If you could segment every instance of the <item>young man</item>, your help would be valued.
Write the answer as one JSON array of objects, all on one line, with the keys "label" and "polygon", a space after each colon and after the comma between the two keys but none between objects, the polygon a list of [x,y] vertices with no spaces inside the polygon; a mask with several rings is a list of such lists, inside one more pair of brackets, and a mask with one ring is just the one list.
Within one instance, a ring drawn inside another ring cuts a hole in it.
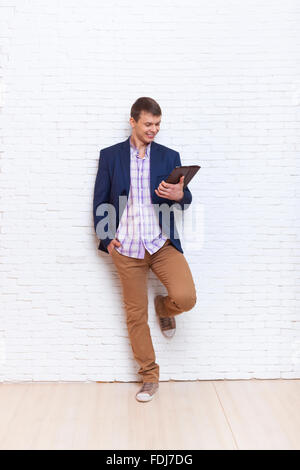
[{"label": "young man", "polygon": [[[183,188],[184,180],[183,175],[177,184],[167,184],[165,180],[175,166],[181,166],[179,153],[153,141],[160,128],[162,112],[157,102],[147,97],[141,97],[132,105],[130,121],[132,132],[131,136],[125,141],[101,150],[94,192],[93,210],[95,230],[100,241],[99,248],[111,256],[121,280],[128,332],[134,356],[140,367],[139,373],[142,377],[143,385],[136,395],[137,401],[150,401],[159,387],[159,366],[156,362],[148,321],[147,275],[150,268],[167,288],[168,296],[157,295],[154,300],[156,312],[162,333],[170,338],[174,335],[176,327],[175,316],[194,307],[196,300],[196,290],[191,272],[182,250],[175,224],[173,210],[168,212],[169,218],[159,216],[156,207],[164,207],[170,210],[175,203],[179,209],[186,209],[192,201],[192,195],[188,188]],[[121,196],[126,199],[123,209],[119,208]]]}]

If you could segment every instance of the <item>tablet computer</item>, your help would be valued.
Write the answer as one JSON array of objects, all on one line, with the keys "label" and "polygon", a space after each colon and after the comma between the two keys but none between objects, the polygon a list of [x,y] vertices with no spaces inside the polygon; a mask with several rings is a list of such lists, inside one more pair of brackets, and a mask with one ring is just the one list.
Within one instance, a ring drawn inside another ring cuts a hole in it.
[{"label": "tablet computer", "polygon": [[168,183],[176,184],[180,181],[180,177],[184,175],[184,188],[188,185],[191,180],[199,170],[201,167],[198,165],[189,165],[185,166],[176,166],[172,171],[165,181]]}]

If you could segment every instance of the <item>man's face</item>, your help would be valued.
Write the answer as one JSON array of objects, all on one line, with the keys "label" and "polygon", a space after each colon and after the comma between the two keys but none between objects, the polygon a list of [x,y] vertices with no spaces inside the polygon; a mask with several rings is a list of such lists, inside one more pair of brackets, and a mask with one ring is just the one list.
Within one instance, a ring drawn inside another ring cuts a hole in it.
[{"label": "man's face", "polygon": [[130,121],[133,130],[133,134],[141,141],[147,144],[154,140],[155,136],[159,132],[160,128],[161,116],[154,116],[153,114],[143,111],[141,111],[139,119],[137,123],[131,116]]}]

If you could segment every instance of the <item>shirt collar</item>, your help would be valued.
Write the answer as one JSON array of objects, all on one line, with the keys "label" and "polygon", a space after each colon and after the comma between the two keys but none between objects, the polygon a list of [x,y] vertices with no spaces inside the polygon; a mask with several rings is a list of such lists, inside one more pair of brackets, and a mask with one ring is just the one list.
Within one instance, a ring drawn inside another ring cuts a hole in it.
[{"label": "shirt collar", "polygon": [[[138,155],[138,150],[131,142],[131,135],[130,137],[130,141],[129,139],[130,145],[130,147],[133,153],[133,155],[137,157]],[[149,158],[150,156],[150,154],[151,142],[147,145],[145,153],[145,158]]]}]

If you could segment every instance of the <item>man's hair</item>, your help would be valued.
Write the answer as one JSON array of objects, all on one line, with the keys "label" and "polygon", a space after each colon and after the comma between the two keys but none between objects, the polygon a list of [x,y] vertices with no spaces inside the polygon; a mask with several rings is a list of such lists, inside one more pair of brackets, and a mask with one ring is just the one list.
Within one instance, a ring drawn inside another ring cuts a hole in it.
[{"label": "man's hair", "polygon": [[131,109],[131,117],[133,117],[136,122],[139,120],[141,111],[144,111],[152,114],[155,116],[161,116],[162,114],[161,109],[159,105],[154,99],[147,97],[139,97],[132,106]]}]

